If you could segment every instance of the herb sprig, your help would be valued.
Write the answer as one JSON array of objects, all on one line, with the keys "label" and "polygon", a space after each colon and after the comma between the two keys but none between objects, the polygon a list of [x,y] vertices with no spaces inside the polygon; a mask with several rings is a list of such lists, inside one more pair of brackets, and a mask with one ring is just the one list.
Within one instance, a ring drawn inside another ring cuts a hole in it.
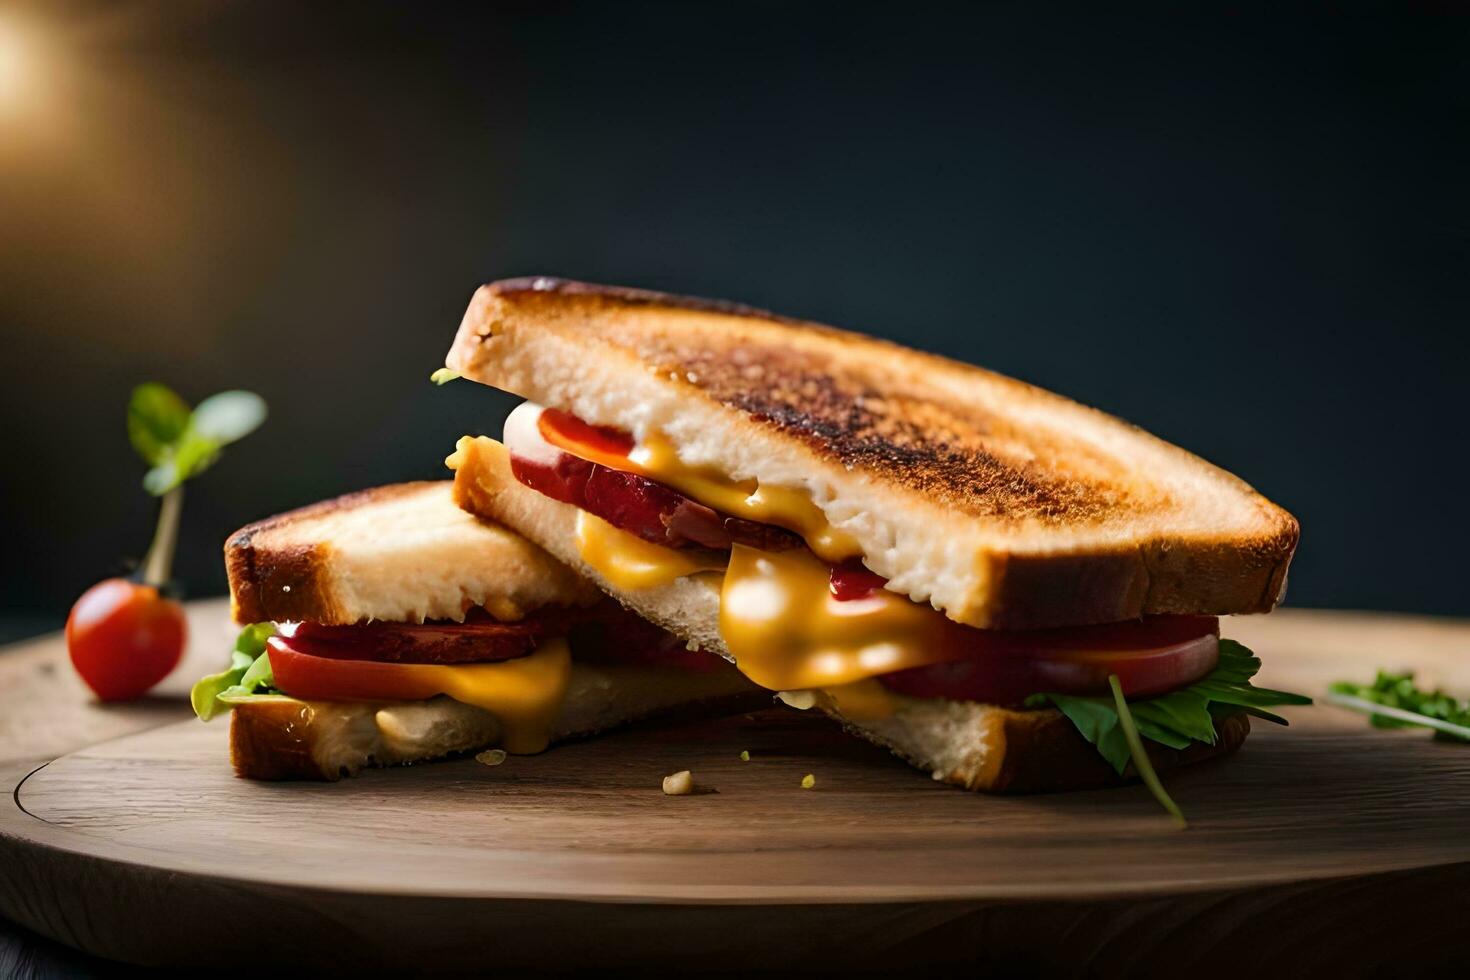
[{"label": "herb sprig", "polygon": [[150,382],[134,388],[128,407],[128,433],[134,448],[150,467],[144,478],[144,488],[155,496],[162,496],[210,467],[218,458],[223,447],[248,435],[266,419],[266,403],[255,393],[240,390],[222,392],[205,399],[192,409],[177,393],[162,383]]},{"label": "herb sprig", "polygon": [[169,578],[178,535],[184,482],[204,472],[219,458],[223,447],[248,435],[266,419],[266,403],[256,394],[240,390],[222,392],[205,399],[192,409],[171,387],[152,381],[134,388],[127,410],[127,431],[135,451],[150,466],[143,479],[143,487],[151,494],[162,498],[157,526],[141,570],[144,583],[161,587]]},{"label": "herb sprig", "polygon": [[1435,730],[1435,738],[1448,741],[1470,742],[1470,701],[1460,700],[1438,689],[1426,691],[1415,686],[1413,672],[1395,673],[1380,670],[1371,686],[1342,681],[1330,685],[1327,699],[1330,703],[1369,714],[1372,725],[1383,728],[1427,727]]}]

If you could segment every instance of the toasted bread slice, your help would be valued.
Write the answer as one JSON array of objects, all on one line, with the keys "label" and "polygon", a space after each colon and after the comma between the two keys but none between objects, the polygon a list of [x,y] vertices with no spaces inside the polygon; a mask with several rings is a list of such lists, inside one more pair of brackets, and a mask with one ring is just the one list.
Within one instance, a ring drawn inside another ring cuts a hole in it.
[{"label": "toasted bread slice", "polygon": [[[514,620],[541,607],[590,605],[604,599],[595,587],[537,546],[504,527],[470,515],[454,504],[450,480],[380,487],[316,504],[251,525],[231,536],[224,549],[237,622],[302,620],[334,626],[371,621],[420,622],[426,619],[462,620],[468,609],[481,605],[499,620]],[[497,744],[501,723],[492,713],[442,697],[419,703],[305,702],[281,696],[242,703],[231,712],[231,756],[238,775],[260,779],[335,779],[370,765],[395,765],[429,760]],[[737,710],[769,699],[733,668],[701,671],[646,665],[589,664],[575,661],[552,740],[588,734],[682,706],[701,705],[710,710]]]},{"label": "toasted bread slice", "polygon": [[[394,766],[439,759],[496,745],[502,728],[494,714],[443,696],[430,701],[382,703],[300,701],[288,698],[264,699],[239,705],[232,712],[230,735],[232,765],[239,777],[268,780],[304,779],[334,781],[370,766]],[[720,713],[757,707],[769,702],[769,696],[750,685],[734,669],[698,672],[653,667],[574,663],[566,697],[552,734],[553,743],[590,735],[641,719],[687,709]]]},{"label": "toasted bread slice", "polygon": [[[1117,775],[1060,712],[1050,709],[1017,711],[991,705],[892,694],[895,710],[886,719],[861,721],[846,717],[831,698],[817,698],[815,705],[853,732],[887,748],[940,780],[969,789],[996,792],[1076,789],[1118,782]],[[505,447],[487,438],[465,438],[449,461],[456,471],[455,498],[467,510],[514,528],[593,581],[628,608],[695,646],[733,660],[719,632],[721,577],[717,571],[687,576],[661,587],[621,591],[582,560],[576,541],[577,508],[546,496],[519,483],[511,473]],[[1237,712],[1220,719],[1216,745],[1196,743],[1181,752],[1148,742],[1148,752],[1156,767],[1167,768],[1233,752],[1249,733],[1249,717]]]},{"label": "toasted bread slice", "polygon": [[935,606],[957,621],[983,628],[1026,629],[1120,621],[1148,613],[1224,614],[1268,611],[1281,597],[1299,532],[1296,520],[1227,472],[1113,417],[1008,377],[886,342],[733,305],[543,278],[493,282],[475,293],[445,363],[463,376],[643,437],[660,432],[686,465],[711,468],[730,478],[804,491],[832,524],[858,541],[868,567],[889,579],[889,588]]},{"label": "toasted bread slice", "polygon": [[224,550],[236,622],[308,621],[331,626],[371,621],[421,622],[427,619],[462,620],[468,610],[480,605],[501,621],[513,621],[542,606],[591,604],[598,599],[597,590],[539,548],[501,526],[476,519],[453,505],[450,480],[396,484],[349,494],[251,524],[230,536]]}]

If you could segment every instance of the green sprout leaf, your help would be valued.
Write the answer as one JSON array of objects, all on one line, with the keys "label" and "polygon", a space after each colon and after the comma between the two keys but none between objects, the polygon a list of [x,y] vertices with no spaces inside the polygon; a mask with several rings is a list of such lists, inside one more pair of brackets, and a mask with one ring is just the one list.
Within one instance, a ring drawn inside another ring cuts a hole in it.
[{"label": "green sprout leaf", "polygon": [[220,444],[189,430],[172,448],[172,453],[145,474],[144,487],[152,495],[161,496],[210,467],[220,457]]},{"label": "green sprout leaf", "polygon": [[260,396],[249,391],[232,390],[216,394],[205,399],[196,406],[191,416],[191,425],[194,435],[203,440],[211,442],[218,448],[236,441],[258,428],[267,416],[266,404]]},{"label": "green sprout leaf", "polygon": [[129,432],[136,449],[150,465],[142,484],[151,495],[163,496],[206,470],[218,460],[223,447],[249,434],[263,422],[267,413],[265,402],[257,394],[238,390],[222,392],[205,399],[192,412],[179,396],[161,384],[149,383],[136,389],[129,407]]},{"label": "green sprout leaf", "polygon": [[461,377],[460,374],[446,367],[441,367],[430,374],[430,381],[437,385],[441,386]]},{"label": "green sprout leaf", "polygon": [[152,382],[137,386],[133,391],[128,405],[127,424],[130,441],[141,458],[151,466],[157,465],[169,455],[173,444],[181,438],[189,426],[191,414],[187,403],[169,387],[160,383]]}]

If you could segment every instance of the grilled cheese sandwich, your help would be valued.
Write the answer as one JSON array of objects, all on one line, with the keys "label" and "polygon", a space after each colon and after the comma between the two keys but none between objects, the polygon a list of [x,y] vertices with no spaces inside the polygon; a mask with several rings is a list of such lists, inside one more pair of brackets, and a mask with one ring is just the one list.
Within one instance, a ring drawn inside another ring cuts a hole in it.
[{"label": "grilled cheese sandwich", "polygon": [[[518,529],[637,612],[693,644],[731,659],[747,677],[769,690],[808,692],[805,700],[947,780],[982,790],[1086,785],[1098,775],[1052,778],[1033,769],[1089,750],[1086,731],[1053,726],[1071,699],[1118,695],[1118,711],[1212,680],[1249,657],[1219,640],[1215,615],[1269,610],[1279,600],[1297,535],[1296,521],[1228,473],[1107,416],[999,375],[868,339],[731,305],[547,279],[494,282],[475,295],[446,362],[450,370],[530,399],[507,420],[505,443],[466,437],[449,460],[461,506]],[[1244,693],[1215,686],[1217,721],[1202,744],[1145,720],[1149,758],[1119,761],[1115,746],[1097,745],[1118,774],[1230,750],[1248,730],[1240,705],[1302,701],[1278,692]],[[975,745],[951,745],[928,726],[983,734]],[[1003,736],[1046,731],[1045,741]]]}]

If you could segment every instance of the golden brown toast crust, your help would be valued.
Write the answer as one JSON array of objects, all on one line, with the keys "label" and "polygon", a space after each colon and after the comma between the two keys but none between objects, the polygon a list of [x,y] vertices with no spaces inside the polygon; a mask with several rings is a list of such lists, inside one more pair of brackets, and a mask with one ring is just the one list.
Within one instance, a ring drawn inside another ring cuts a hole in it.
[{"label": "golden brown toast crust", "polygon": [[334,606],[324,572],[330,551],[324,542],[273,544],[267,548],[257,548],[256,541],[273,530],[343,510],[353,509],[379,501],[397,499],[414,494],[433,484],[430,480],[371,488],[305,506],[250,524],[228,536],[223,553],[231,590],[233,617],[238,623],[301,621],[329,622],[334,617],[322,613]]},{"label": "golden brown toast crust", "polygon": [[[1052,792],[1105,787],[1137,778],[1131,769],[1125,779],[1077,732],[1072,722],[1056,710],[1004,711],[1002,724],[999,765],[988,767],[975,779],[951,773],[944,781],[972,790],[1000,793]],[[1233,753],[1242,745],[1251,730],[1247,713],[1239,711],[1216,719],[1217,742],[1213,745],[1195,741],[1180,751],[1148,740],[1143,743],[1157,771],[1165,771]]]},{"label": "golden brown toast crust", "polygon": [[[1012,449],[1029,437],[1005,417],[935,386],[933,373],[981,377],[991,384],[1012,388],[1016,396],[1056,398],[1052,393],[993,372],[870,337],[737,304],[542,277],[504,280],[486,286],[493,296],[549,318],[569,304],[581,305],[591,317],[601,309],[632,305],[715,313],[733,318],[723,334],[708,330],[644,329],[598,340],[631,350],[655,373],[675,376],[704,396],[741,412],[759,424],[798,439],[849,467],[927,496],[975,518],[1030,519],[1057,526],[1127,521],[1160,505],[1158,497],[1112,478],[1100,479],[1074,465],[1074,458],[1026,459]],[[1086,453],[1086,447],[1068,444],[1066,454]]]},{"label": "golden brown toast crust", "polygon": [[[870,567],[894,581],[908,569],[914,577],[893,587],[935,604],[960,621],[987,628],[1040,628],[1128,619],[1147,613],[1239,613],[1268,611],[1279,601],[1300,530],[1295,519],[1232,475],[1116,419],[1000,374],[871,338],[734,304],[540,277],[490,283],[473,300],[447,362],[464,375],[560,407],[556,397],[578,392],[578,383],[547,377],[574,350],[588,387],[616,388],[619,376],[645,400],[674,403],[673,416],[700,413],[701,423],[721,424],[726,443],[758,446],[745,459],[783,454],[785,473],[805,472],[856,511],[879,512],[866,554]],[[625,405],[608,413],[637,418],[638,410]],[[958,584],[942,595],[944,576]]]},{"label": "golden brown toast crust", "polygon": [[283,700],[240,705],[230,713],[230,757],[236,776],[260,780],[279,780],[302,779],[329,780],[338,778],[336,773],[325,773],[312,756],[308,707],[298,702]]},{"label": "golden brown toast crust", "polygon": [[[336,781],[367,766],[381,767],[413,764],[466,754],[495,743],[497,733],[492,727],[478,734],[472,729],[461,729],[450,740],[406,751],[382,744],[370,758],[362,758],[362,748],[341,747],[341,730],[334,726],[332,717],[362,709],[371,712],[380,705],[334,704],[283,699],[255,701],[237,705],[230,714],[230,755],[237,777],[270,781],[299,780]],[[636,695],[612,713],[583,715],[582,723],[562,722],[563,728],[554,733],[554,744],[594,735],[604,729],[651,718],[670,719],[707,717],[768,706],[770,695],[743,682],[731,668],[720,680],[709,674],[669,676],[664,683],[686,691],[688,696],[661,704],[637,703]]]},{"label": "golden brown toast crust", "polygon": [[[1104,787],[1125,782],[1059,711],[1050,710],[1003,712],[986,751],[997,753],[995,762],[974,775],[945,774],[944,781],[969,790],[1002,793],[1050,792]],[[315,734],[309,720],[310,707],[294,701],[269,701],[238,706],[231,714],[230,755],[237,777],[267,781],[296,780],[336,781],[343,771],[323,769],[313,753]],[[1157,770],[1164,771],[1232,753],[1242,745],[1251,729],[1248,716],[1242,711],[1217,719],[1218,740],[1214,746],[1196,742],[1180,751],[1146,741],[1149,757]],[[665,719],[759,707],[752,694],[746,693],[692,702],[658,714]],[[858,726],[847,725],[855,735],[884,744],[901,756],[904,751]],[[476,746],[462,746],[457,751],[468,751]]]},{"label": "golden brown toast crust", "polygon": [[305,621],[336,625],[375,619],[416,621],[405,609],[432,610],[435,618],[461,618],[468,605],[484,604],[496,618],[514,619],[542,605],[581,605],[595,601],[597,592],[535,546],[499,525],[470,517],[453,504],[449,481],[421,481],[377,487],[309,505],[246,526],[226,539],[224,557],[236,622]]}]

